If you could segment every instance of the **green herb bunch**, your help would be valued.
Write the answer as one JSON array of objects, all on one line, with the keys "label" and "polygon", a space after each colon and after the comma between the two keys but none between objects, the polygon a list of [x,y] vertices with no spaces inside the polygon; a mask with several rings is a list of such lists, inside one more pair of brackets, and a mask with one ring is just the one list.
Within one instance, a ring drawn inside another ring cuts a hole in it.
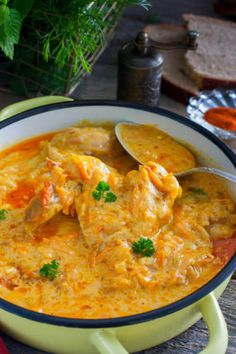
[{"label": "green herb bunch", "polygon": [[21,29],[23,21],[28,14],[32,7],[35,0],[16,0],[12,1],[6,0],[0,0],[0,47],[7,57],[13,60],[14,52],[14,46],[19,42],[20,34]]},{"label": "green herb bunch", "polygon": [[[20,40],[22,25],[24,21],[26,38],[23,44],[33,46],[37,45],[39,52],[42,53],[45,61],[53,60],[58,67],[62,68],[69,64],[74,74],[78,71],[79,64],[82,64],[84,70],[90,71],[90,64],[87,56],[93,53],[104,40],[104,29],[112,25],[108,16],[106,16],[114,2],[113,0],[99,0],[95,1],[87,0],[72,0],[68,1],[56,0],[0,0],[0,47],[7,57],[13,60],[14,54],[14,47]],[[123,9],[126,5],[133,4],[141,5],[147,8],[149,3],[145,0],[119,0],[115,2]]]}]

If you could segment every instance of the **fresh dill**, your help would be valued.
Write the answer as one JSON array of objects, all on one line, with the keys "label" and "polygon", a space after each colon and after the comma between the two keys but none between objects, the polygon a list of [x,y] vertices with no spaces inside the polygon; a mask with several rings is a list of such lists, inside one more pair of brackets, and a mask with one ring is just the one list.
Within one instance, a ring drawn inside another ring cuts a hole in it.
[{"label": "fresh dill", "polygon": [[[24,34],[24,45],[34,47],[36,42],[39,50],[43,55],[45,61],[53,60],[56,65],[60,68],[65,68],[66,64],[70,66],[75,75],[78,71],[81,63],[84,70],[90,72],[90,66],[89,55],[92,55],[99,46],[105,42],[104,34],[106,28],[110,28],[114,25],[112,16],[106,16],[114,5],[114,0],[99,0],[95,1],[87,0],[72,0],[68,1],[56,0],[0,0],[0,47],[7,57],[13,59],[15,45],[19,43],[23,24],[25,29]],[[118,0],[117,7],[120,11],[128,5],[141,5],[148,10],[149,2],[145,0]]]}]

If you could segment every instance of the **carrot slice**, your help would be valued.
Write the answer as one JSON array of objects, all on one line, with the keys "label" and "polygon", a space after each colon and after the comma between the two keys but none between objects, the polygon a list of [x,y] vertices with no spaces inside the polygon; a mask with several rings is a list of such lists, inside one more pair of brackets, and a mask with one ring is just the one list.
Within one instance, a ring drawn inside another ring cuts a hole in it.
[{"label": "carrot slice", "polygon": [[46,181],[45,183],[44,181],[44,186],[40,193],[40,201],[42,206],[45,207],[47,206],[53,194],[53,188],[52,183]]},{"label": "carrot slice", "polygon": [[34,196],[35,194],[34,187],[31,183],[23,181],[19,183],[16,190],[14,190],[7,194],[6,198],[6,202],[10,204],[15,208],[21,208],[27,205]]},{"label": "carrot slice", "polygon": [[236,251],[236,233],[234,233],[232,238],[226,239],[221,239],[213,241],[213,254],[221,259],[224,263],[225,264],[232,258]]}]

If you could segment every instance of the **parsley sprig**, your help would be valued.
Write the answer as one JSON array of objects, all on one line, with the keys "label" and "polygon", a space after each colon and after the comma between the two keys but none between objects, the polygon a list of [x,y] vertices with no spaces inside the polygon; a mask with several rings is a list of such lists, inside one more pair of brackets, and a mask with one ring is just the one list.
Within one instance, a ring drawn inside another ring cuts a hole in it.
[{"label": "parsley sprig", "polygon": [[142,257],[150,257],[155,253],[155,249],[152,240],[148,238],[141,237],[138,241],[133,243],[132,248],[133,252],[138,254]]},{"label": "parsley sprig", "polygon": [[206,192],[201,188],[192,187],[188,189],[190,190],[190,191],[195,194],[207,196],[208,195],[207,192]]},{"label": "parsley sprig", "polygon": [[41,276],[46,277],[50,280],[53,281],[58,275],[59,264],[54,258],[51,263],[47,263],[42,266],[39,272]]},{"label": "parsley sprig", "polygon": [[34,0],[16,0],[12,1],[6,0],[0,0],[0,48],[5,54],[5,55],[11,59],[13,59],[14,53],[14,47],[19,41],[22,24],[24,19],[28,14],[33,6]]},{"label": "parsley sprig", "polygon": [[102,181],[100,181],[96,187],[96,188],[92,193],[94,199],[98,201],[102,199],[103,198],[107,204],[108,203],[114,202],[117,200],[117,196],[113,193],[110,191],[110,187],[106,182]]},{"label": "parsley sprig", "polygon": [[0,209],[0,220],[2,220],[6,219],[6,215],[8,212],[8,211],[4,209]]}]

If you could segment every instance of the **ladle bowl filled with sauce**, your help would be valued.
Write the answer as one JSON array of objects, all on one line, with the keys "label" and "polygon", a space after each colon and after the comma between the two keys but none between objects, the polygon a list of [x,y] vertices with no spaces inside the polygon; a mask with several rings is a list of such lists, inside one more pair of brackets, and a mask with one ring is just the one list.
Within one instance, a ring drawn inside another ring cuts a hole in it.
[{"label": "ladle bowl filled with sauce", "polygon": [[[162,109],[110,101],[87,101],[48,104],[22,112],[22,107],[17,105],[1,112],[0,116],[9,116],[9,110],[19,113],[3,121],[0,126],[0,147],[1,151],[0,170],[1,232],[0,267],[0,304],[1,328],[12,336],[42,350],[64,354],[82,353],[123,354],[138,351],[159,344],[181,333],[203,316],[209,327],[211,352],[224,353],[227,346],[227,329],[216,299],[223,292],[235,267],[236,188],[214,176],[195,174],[178,180],[172,173],[198,165],[217,167],[234,174],[236,162],[235,155],[219,140],[204,129],[182,117]],[[122,133],[127,138],[142,134],[144,144],[154,138],[153,129],[158,129],[159,140],[154,151],[146,151],[141,166],[122,148],[115,136],[114,126],[121,121],[129,122]],[[26,110],[33,101],[25,101]],[[32,103],[37,106],[37,100]]]},{"label": "ladle bowl filled with sauce", "polygon": [[193,154],[181,144],[177,143],[170,135],[159,129],[154,125],[141,125],[121,122],[116,125],[115,129],[116,135],[119,141],[129,154],[141,164],[146,164],[150,161],[158,163],[164,167],[169,172],[175,173],[184,171],[195,167],[195,160]]}]

